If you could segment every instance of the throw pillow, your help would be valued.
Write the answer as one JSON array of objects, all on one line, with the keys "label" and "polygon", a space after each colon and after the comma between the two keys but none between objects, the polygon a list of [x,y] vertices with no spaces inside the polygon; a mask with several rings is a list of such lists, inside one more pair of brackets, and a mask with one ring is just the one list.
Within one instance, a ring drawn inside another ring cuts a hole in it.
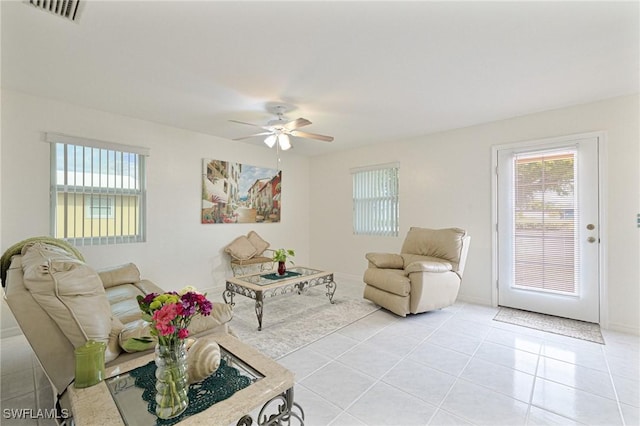
[{"label": "throw pillow", "polygon": [[269,248],[270,245],[271,244],[261,238],[256,232],[250,231],[247,236],[251,244],[255,247],[257,251],[255,256],[259,256],[263,254],[266,249]]},{"label": "throw pillow", "polygon": [[230,244],[226,246],[225,251],[227,253],[234,258],[238,260],[247,260],[251,258],[257,254],[257,250],[253,244],[249,240],[246,236],[240,236],[231,242]]}]

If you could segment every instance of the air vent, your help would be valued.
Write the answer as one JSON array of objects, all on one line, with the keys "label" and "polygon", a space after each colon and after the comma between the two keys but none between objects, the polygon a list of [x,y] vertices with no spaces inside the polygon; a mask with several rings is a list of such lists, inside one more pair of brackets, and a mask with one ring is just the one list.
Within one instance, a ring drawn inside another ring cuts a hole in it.
[{"label": "air vent", "polygon": [[28,3],[40,9],[61,17],[74,21],[79,17],[80,7],[80,0],[29,0]]}]

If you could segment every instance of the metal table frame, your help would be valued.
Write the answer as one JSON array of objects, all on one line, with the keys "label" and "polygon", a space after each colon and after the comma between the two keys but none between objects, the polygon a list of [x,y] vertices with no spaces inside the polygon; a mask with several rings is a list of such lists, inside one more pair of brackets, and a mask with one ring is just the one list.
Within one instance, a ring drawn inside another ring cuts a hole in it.
[{"label": "metal table frame", "polygon": [[329,299],[330,303],[334,303],[333,298],[337,285],[334,280],[333,273],[304,267],[297,267],[289,269],[292,271],[303,269],[307,271],[313,271],[315,273],[276,280],[262,285],[247,280],[252,279],[265,274],[263,272],[230,278],[226,279],[226,287],[222,295],[225,302],[233,307],[235,303],[233,300],[235,294],[239,294],[249,298],[255,300],[255,310],[258,322],[258,331],[262,330],[264,301],[265,298],[278,296],[294,292],[301,294],[310,288],[321,285],[325,285],[327,290],[326,295]]}]

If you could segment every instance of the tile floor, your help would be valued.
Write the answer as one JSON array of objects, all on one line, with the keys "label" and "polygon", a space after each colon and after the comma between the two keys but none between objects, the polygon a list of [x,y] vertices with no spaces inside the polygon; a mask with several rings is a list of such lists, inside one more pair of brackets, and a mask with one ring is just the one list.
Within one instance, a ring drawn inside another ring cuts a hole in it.
[{"label": "tile floor", "polygon": [[[493,321],[496,308],[460,303],[449,308],[425,314],[401,318],[381,310],[278,360],[296,373],[295,399],[304,408],[308,425],[549,425],[640,425],[640,337],[604,331],[605,346]],[[4,417],[6,408],[49,408],[52,404],[51,390],[24,338],[17,336],[0,341],[1,380],[3,417],[0,421],[2,425],[53,425],[51,420],[11,420]]]}]

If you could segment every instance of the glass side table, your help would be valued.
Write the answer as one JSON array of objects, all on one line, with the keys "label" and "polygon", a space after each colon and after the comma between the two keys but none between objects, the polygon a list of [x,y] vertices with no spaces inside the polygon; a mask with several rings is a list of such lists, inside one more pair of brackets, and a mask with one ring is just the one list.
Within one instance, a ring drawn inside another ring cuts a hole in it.
[{"label": "glass side table", "polygon": [[[294,374],[271,359],[265,356],[252,347],[227,334],[216,334],[215,338],[228,364],[234,367],[244,376],[251,380],[251,384],[201,412],[185,418],[179,422],[179,426],[198,425],[223,425],[236,424],[244,426],[255,424],[262,425],[281,424],[304,425],[304,413],[301,407],[293,401]],[[80,389],[70,386],[68,390],[75,424],[79,426],[88,425],[133,425],[138,426],[155,425],[156,417],[147,411],[147,402],[142,399],[142,389],[135,386],[133,377],[128,372],[142,366],[153,360],[155,356],[151,353],[116,367],[107,368],[108,379],[94,386]],[[258,412],[255,422],[249,413]]]}]

